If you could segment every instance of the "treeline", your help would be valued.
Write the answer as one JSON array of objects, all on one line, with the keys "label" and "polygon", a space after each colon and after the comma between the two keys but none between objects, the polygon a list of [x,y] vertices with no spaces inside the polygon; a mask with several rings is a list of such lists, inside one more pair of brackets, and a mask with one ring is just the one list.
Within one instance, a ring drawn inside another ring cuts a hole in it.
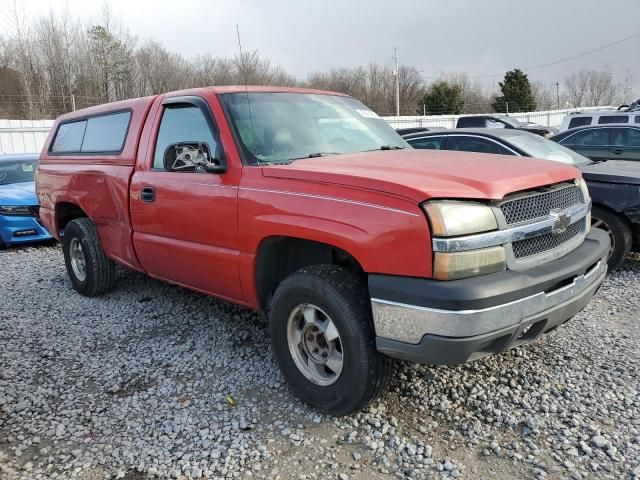
[{"label": "treeline", "polygon": [[[299,79],[254,51],[231,57],[218,57],[210,54],[191,58],[170,51],[159,42],[151,40],[140,41],[118,26],[106,9],[96,25],[87,25],[66,14],[27,19],[13,11],[13,34],[0,35],[0,118],[27,119],[51,118],[71,110],[107,102],[191,87],[234,84],[301,86],[339,91],[354,96],[382,115],[395,115],[395,74],[391,67],[377,64],[312,73],[303,79]],[[503,110],[513,92],[524,97],[511,101],[511,111],[555,108],[558,99],[555,87],[530,82],[525,74],[509,72],[500,86],[502,95],[487,91],[464,74],[447,75],[428,83],[417,68],[407,65],[399,67],[400,109],[402,115],[429,114],[477,113]],[[620,97],[620,87],[614,83],[610,72],[579,72],[567,78],[563,85],[561,105],[581,106],[611,104]]]}]

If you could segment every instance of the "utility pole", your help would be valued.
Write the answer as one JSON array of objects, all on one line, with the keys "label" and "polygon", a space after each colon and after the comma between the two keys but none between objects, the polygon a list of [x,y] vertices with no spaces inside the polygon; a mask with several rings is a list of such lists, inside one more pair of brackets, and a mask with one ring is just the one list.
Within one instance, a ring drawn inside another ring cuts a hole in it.
[{"label": "utility pole", "polygon": [[72,107],[72,111],[74,111],[76,110],[75,95],[73,94],[71,95]]},{"label": "utility pole", "polygon": [[399,75],[399,64],[398,60],[397,47],[394,47],[394,52],[395,68],[394,72],[395,80],[395,94],[396,112],[396,116],[400,116],[400,98]]},{"label": "utility pole", "polygon": [[623,103],[628,104],[633,101],[632,95],[633,75],[631,68],[627,65],[626,70],[625,83]]},{"label": "utility pole", "polygon": [[557,102],[557,109],[560,110],[560,105],[559,88],[559,82],[556,82],[556,86]]}]

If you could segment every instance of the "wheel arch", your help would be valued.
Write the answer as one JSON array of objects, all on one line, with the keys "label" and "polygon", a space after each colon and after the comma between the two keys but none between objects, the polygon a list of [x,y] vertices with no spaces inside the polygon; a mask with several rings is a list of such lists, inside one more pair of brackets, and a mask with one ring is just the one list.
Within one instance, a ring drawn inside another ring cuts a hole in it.
[{"label": "wheel arch", "polygon": [[254,277],[255,286],[260,308],[266,310],[273,294],[278,285],[290,274],[306,266],[322,264],[331,264],[346,267],[354,271],[358,275],[365,275],[362,265],[354,255],[340,247],[326,243],[300,237],[281,235],[275,235],[264,238],[259,244],[256,253]]},{"label": "wheel arch", "polygon": [[86,213],[78,204],[70,202],[58,202],[55,206],[55,220],[56,230],[59,232],[64,231],[69,222],[75,219],[80,218],[89,217]]}]

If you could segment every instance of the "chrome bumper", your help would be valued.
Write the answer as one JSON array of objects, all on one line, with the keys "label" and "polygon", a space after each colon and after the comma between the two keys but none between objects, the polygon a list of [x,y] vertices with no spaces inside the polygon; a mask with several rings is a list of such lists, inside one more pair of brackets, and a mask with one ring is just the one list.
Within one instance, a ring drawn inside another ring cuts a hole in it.
[{"label": "chrome bumper", "polygon": [[471,337],[514,326],[527,321],[534,317],[539,317],[570,305],[579,304],[594,294],[606,276],[607,268],[606,257],[582,275],[576,276],[572,282],[548,293],[542,292],[507,303],[479,310],[444,310],[399,303],[372,297],[372,308],[376,335],[379,337],[414,344],[418,344],[426,334],[448,337]]}]

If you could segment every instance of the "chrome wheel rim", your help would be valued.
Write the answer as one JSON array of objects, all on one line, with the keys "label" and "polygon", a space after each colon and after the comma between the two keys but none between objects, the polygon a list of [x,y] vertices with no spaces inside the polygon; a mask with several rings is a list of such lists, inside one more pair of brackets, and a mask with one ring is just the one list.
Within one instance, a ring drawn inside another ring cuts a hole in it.
[{"label": "chrome wheel rim", "polygon": [[75,276],[80,281],[84,281],[86,278],[86,264],[85,257],[83,253],[81,242],[77,238],[73,238],[70,243],[69,251],[70,259],[71,266]]},{"label": "chrome wheel rim", "polygon": [[307,304],[301,304],[294,308],[288,319],[287,328],[287,339],[290,353],[298,369],[308,380],[317,385],[326,386],[336,383],[343,369],[343,349],[339,333],[333,321],[324,311],[315,305]]},{"label": "chrome wheel rim", "polygon": [[591,225],[592,228],[598,228],[605,231],[609,235],[610,239],[610,247],[608,257],[610,259],[615,249],[615,237],[612,230],[607,223],[600,219],[592,216],[592,220]]}]

